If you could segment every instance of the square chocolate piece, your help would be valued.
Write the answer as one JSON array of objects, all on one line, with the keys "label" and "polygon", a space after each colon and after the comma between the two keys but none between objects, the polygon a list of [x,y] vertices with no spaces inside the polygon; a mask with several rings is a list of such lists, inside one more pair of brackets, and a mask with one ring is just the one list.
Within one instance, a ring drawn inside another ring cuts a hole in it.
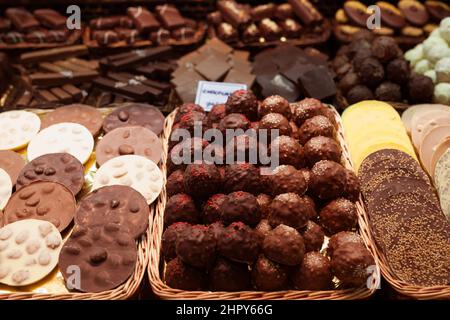
[{"label": "square chocolate piece", "polygon": [[230,69],[230,65],[223,59],[213,54],[201,62],[195,67],[196,71],[203,75],[207,79],[211,81],[217,81],[221,79],[226,73]]}]

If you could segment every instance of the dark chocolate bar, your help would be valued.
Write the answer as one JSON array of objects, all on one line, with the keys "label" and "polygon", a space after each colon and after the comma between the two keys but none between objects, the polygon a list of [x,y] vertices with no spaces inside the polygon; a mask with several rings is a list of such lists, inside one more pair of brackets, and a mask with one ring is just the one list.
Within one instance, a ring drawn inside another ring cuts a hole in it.
[{"label": "dark chocolate bar", "polygon": [[157,31],[151,32],[150,35],[150,39],[153,43],[158,44],[162,44],[167,43],[170,39],[170,31],[169,31],[165,29],[161,28]]},{"label": "dark chocolate bar", "polygon": [[217,6],[224,20],[232,25],[236,28],[242,25],[248,24],[251,20],[251,18],[247,10],[246,10],[241,6],[233,0],[221,0],[217,2]]},{"label": "dark chocolate bar", "polygon": [[138,30],[142,33],[146,33],[157,30],[160,26],[159,22],[158,22],[153,14],[143,7],[139,6],[140,7],[131,7],[127,9],[128,16],[132,19],[134,24]]},{"label": "dark chocolate bar", "polygon": [[72,101],[72,96],[65,91],[59,87],[54,87],[56,88],[51,88],[49,91],[55,96],[56,96],[61,103],[68,103]]},{"label": "dark chocolate bar", "polygon": [[119,37],[117,33],[115,31],[107,30],[97,30],[92,32],[92,38],[100,45],[108,45],[119,41]]},{"label": "dark chocolate bar", "polygon": [[39,23],[30,12],[22,8],[8,8],[5,12],[6,17],[11,21],[15,28],[22,32],[30,31],[39,27]]},{"label": "dark chocolate bar", "polygon": [[128,29],[120,28],[116,28],[116,30],[115,30],[120,40],[122,40],[128,43],[128,44],[132,44],[135,43],[138,38],[139,35],[138,30],[134,29]]},{"label": "dark chocolate bar", "polygon": [[77,72],[67,71],[62,71],[57,73],[34,73],[29,76],[32,84],[41,87],[45,87],[60,86],[66,84],[75,84],[84,82],[91,81],[99,75],[96,71],[81,71]]},{"label": "dark chocolate bar", "polygon": [[156,13],[159,19],[162,23],[165,28],[169,30],[172,30],[180,28],[185,26],[186,22],[176,7],[171,5],[165,4],[166,5],[156,6]]},{"label": "dark chocolate bar", "polygon": [[122,70],[130,67],[136,65],[143,64],[156,59],[169,53],[173,49],[169,46],[161,46],[157,47],[137,50],[132,51],[125,54],[116,55],[116,57],[119,56],[119,58],[109,61],[107,66],[114,70]]},{"label": "dark chocolate bar", "polygon": [[185,41],[191,38],[195,35],[195,30],[191,28],[187,27],[181,27],[183,28],[176,29],[171,32],[172,37],[177,40],[180,41]]},{"label": "dark chocolate bar", "polygon": [[83,93],[80,89],[71,84],[68,84],[64,85],[60,88],[72,96],[75,101],[78,101],[82,99]]},{"label": "dark chocolate bar", "polygon": [[75,46],[62,47],[36,51],[29,52],[27,53],[21,54],[20,59],[22,63],[30,63],[46,61],[53,61],[71,57],[79,56],[87,54],[88,50],[87,46],[83,45],[73,45]]},{"label": "dark chocolate bar", "polygon": [[33,13],[37,20],[44,26],[50,29],[59,29],[65,27],[67,18],[62,15],[58,12],[54,10],[50,9],[38,9],[33,11]]},{"label": "dark chocolate bar", "polygon": [[90,22],[90,26],[92,29],[105,30],[109,30],[117,27],[126,28],[132,28],[133,26],[133,20],[126,16],[111,16],[109,17],[101,17],[96,19],[92,19]]}]

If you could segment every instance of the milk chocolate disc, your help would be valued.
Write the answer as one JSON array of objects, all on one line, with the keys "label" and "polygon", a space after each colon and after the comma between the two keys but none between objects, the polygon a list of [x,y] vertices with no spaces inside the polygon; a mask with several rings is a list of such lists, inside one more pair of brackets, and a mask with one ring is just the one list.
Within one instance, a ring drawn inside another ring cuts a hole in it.
[{"label": "milk chocolate disc", "polygon": [[149,129],[142,127],[121,127],[113,130],[106,134],[99,142],[96,148],[96,160],[99,166],[107,161],[118,156],[131,154],[143,156],[151,160],[157,164],[161,158],[162,152],[162,144],[158,136]]},{"label": "milk chocolate disc", "polygon": [[95,190],[82,199],[75,214],[75,223],[82,226],[95,227],[104,225],[109,222],[120,224],[121,228],[135,238],[138,238],[147,228],[150,211],[145,199],[141,194],[130,187],[117,185],[112,186],[108,186]]},{"label": "milk chocolate disc", "polygon": [[[137,250],[135,242],[132,236],[121,230],[121,226],[110,222],[101,227],[88,228],[76,225],[70,237],[65,243],[61,251],[59,258],[59,267],[68,288],[84,292],[100,292],[113,289],[123,283],[130,277],[134,270],[137,259]],[[78,267],[80,272],[79,283],[73,276],[73,266]]]},{"label": "milk chocolate disc", "polygon": [[402,0],[397,4],[400,10],[408,21],[413,24],[418,26],[422,26],[428,22],[429,16],[427,11],[425,7],[420,2],[413,0]]},{"label": "milk chocolate disc", "polygon": [[13,185],[15,185],[20,172],[25,165],[25,161],[20,155],[13,151],[7,150],[0,150],[0,168],[6,171],[9,175],[11,179]]},{"label": "milk chocolate disc", "polygon": [[13,186],[11,179],[8,173],[4,170],[0,168],[0,210],[4,208],[11,197]]},{"label": "milk chocolate disc", "polygon": [[33,160],[25,166],[21,172],[19,177],[17,180],[17,190],[35,181],[51,181],[60,183],[65,186],[75,195],[81,190],[84,183],[84,169],[82,164],[73,156],[67,153],[54,153],[41,156]]},{"label": "milk chocolate disc", "polygon": [[60,107],[51,112],[46,114],[42,119],[41,129],[43,129],[55,124],[67,122],[76,123],[80,124],[84,126],[90,131],[93,136],[97,136],[100,132],[103,122],[103,118],[101,112],[97,109],[93,107],[87,105],[81,104],[72,104],[66,106]]},{"label": "milk chocolate disc", "polygon": [[119,127],[130,126],[141,126],[151,130],[157,135],[161,133],[164,123],[164,116],[157,108],[149,104],[133,103],[127,103],[116,109],[105,118],[103,124],[103,130],[107,133]]},{"label": "milk chocolate disc", "polygon": [[54,269],[57,264],[59,255],[62,245],[62,240],[61,235],[54,225],[45,221],[33,219],[27,219],[12,223],[0,229],[0,282],[12,286],[22,286],[31,284],[40,280],[46,276]]},{"label": "milk chocolate disc", "polygon": [[29,219],[45,220],[52,223],[57,227],[59,231],[63,231],[72,221],[76,207],[75,199],[71,191],[61,184],[54,182],[37,181],[39,182],[34,182],[14,193],[4,210],[4,225],[20,220]]}]

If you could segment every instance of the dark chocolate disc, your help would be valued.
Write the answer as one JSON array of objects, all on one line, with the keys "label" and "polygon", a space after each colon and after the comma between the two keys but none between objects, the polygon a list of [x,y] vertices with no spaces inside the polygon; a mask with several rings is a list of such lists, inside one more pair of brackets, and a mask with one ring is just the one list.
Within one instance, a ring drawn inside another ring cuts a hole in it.
[{"label": "dark chocolate disc", "polygon": [[55,153],[43,155],[37,158],[28,163],[22,170],[17,180],[17,184],[16,188],[19,189],[35,181],[51,181],[60,183],[67,187],[74,195],[81,191],[84,183],[84,166],[74,157],[67,153]]},{"label": "dark chocolate disc", "polygon": [[147,228],[150,211],[146,201],[142,195],[130,187],[118,185],[113,185],[100,188],[95,190],[82,199],[78,206],[75,216],[75,223],[82,226],[95,227],[104,225],[109,222],[120,224],[123,230],[131,234],[134,238],[138,238]]},{"label": "dark chocolate disc", "polygon": [[149,104],[135,103],[126,103],[112,112],[104,119],[103,126],[103,130],[107,133],[119,127],[130,126],[141,126],[151,130],[157,135],[161,133],[164,123],[164,116],[157,108]]},{"label": "dark chocolate disc", "polygon": [[[123,230],[120,225],[109,222],[102,226],[91,228],[76,226],[70,237],[65,243],[61,251],[59,258],[59,268],[68,286],[79,291],[86,292],[101,292],[113,289],[125,282],[131,275],[134,271],[137,259],[137,250],[135,242],[132,236]],[[79,267],[79,282],[74,277],[74,266]]]}]

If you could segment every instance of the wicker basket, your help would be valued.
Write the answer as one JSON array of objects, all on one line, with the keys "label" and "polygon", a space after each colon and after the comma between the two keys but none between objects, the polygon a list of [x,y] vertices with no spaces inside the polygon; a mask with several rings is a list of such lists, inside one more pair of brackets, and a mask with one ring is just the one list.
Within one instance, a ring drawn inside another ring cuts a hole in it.
[{"label": "wicker basket", "polygon": [[[149,224],[146,231],[137,242],[137,259],[134,272],[126,282],[114,289],[97,293],[66,292],[64,293],[51,293],[53,292],[44,293],[20,291],[5,293],[0,292],[0,300],[122,300],[130,298],[134,295],[139,288],[145,273],[149,258],[149,251],[151,239],[151,234],[154,212],[154,205],[150,206]],[[44,114],[53,110],[29,109],[28,110],[40,115]],[[112,108],[102,108],[101,110],[104,115],[111,112]]]},{"label": "wicker basket", "polygon": [[[164,187],[156,204],[152,233],[152,238],[150,244],[150,259],[148,267],[148,274],[153,293],[162,299],[186,299],[209,300],[310,300],[341,300],[362,299],[370,297],[375,291],[378,286],[380,279],[380,275],[376,272],[373,277],[374,283],[371,289],[364,287],[349,289],[340,289],[324,291],[302,291],[292,290],[271,292],[253,291],[230,292],[190,291],[186,291],[172,288],[166,285],[162,278],[164,267],[164,262],[161,258],[161,242],[164,225],[164,214],[167,197],[165,188]],[[359,230],[369,250],[374,257],[377,267],[379,262],[375,253],[373,242],[369,241],[369,229],[366,222],[364,209],[361,197],[358,202],[359,209],[358,212]],[[175,109],[166,119],[164,130],[164,135],[163,156],[161,168],[163,173],[166,177],[166,166],[168,150],[168,141],[172,128],[176,111]],[[347,147],[345,144],[342,127],[338,113],[333,107],[331,107],[335,114],[336,120],[339,125],[337,138],[343,149],[343,162],[346,167],[352,169],[352,166]]]}]

